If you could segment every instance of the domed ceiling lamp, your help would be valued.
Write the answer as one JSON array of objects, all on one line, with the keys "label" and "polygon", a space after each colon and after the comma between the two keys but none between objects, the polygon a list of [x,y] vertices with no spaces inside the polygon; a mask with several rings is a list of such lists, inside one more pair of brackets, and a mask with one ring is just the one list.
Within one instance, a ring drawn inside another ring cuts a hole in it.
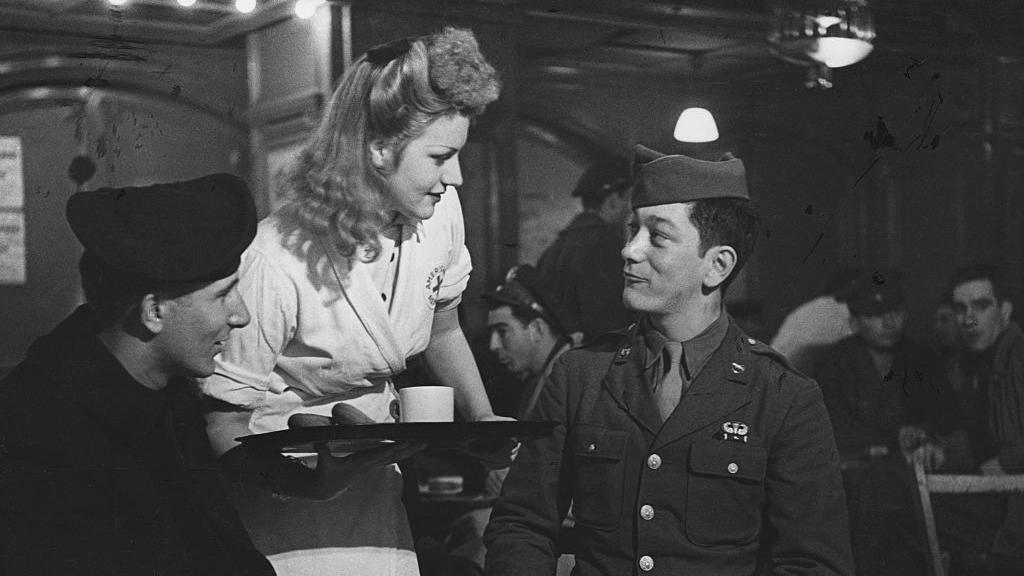
[{"label": "domed ceiling lamp", "polygon": [[771,26],[768,36],[769,49],[772,54],[789,62],[809,67],[807,88],[832,88],[831,69],[848,66],[861,61],[871,53],[875,36],[875,26],[867,0],[779,0],[772,3]]},{"label": "domed ceiling lamp", "polygon": [[703,143],[715,141],[720,137],[714,118],[710,111],[704,108],[694,107],[685,109],[680,115],[675,126],[673,136],[678,141],[692,143]]}]

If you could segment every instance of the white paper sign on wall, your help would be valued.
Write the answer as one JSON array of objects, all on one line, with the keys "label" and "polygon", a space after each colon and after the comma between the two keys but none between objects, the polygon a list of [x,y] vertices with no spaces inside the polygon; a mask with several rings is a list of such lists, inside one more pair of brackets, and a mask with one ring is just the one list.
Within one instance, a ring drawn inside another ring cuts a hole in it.
[{"label": "white paper sign on wall", "polygon": [[21,285],[26,283],[25,224],[24,214],[20,211],[12,211],[0,210],[0,285]]},{"label": "white paper sign on wall", "polygon": [[24,187],[21,137],[16,136],[0,136],[0,209],[22,209],[24,204]]}]

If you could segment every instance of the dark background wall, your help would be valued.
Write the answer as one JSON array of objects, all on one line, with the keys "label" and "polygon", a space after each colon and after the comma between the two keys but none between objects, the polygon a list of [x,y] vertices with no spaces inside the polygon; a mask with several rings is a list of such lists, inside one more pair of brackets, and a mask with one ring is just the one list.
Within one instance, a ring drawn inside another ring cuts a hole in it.
[{"label": "dark background wall", "polygon": [[[0,344],[0,365],[17,360],[33,337],[46,331],[77,302],[76,245],[63,220],[63,203],[75,187],[65,174],[71,156],[86,151],[97,160],[98,171],[88,186],[135,184],[226,169],[262,181],[263,145],[273,139],[296,147],[313,121],[327,81],[289,76],[335,76],[344,69],[342,45],[357,55],[373,44],[454,24],[472,27],[505,81],[502,97],[474,127],[463,160],[466,183],[461,192],[475,270],[462,312],[470,335],[482,332],[483,314],[479,296],[517,262],[532,261],[579,208],[568,195],[578,173],[603,154],[627,155],[633,143],[710,159],[729,149],[747,162],[752,194],[767,223],[757,253],[729,298],[761,302],[765,337],[770,336],[787,311],[819,290],[826,273],[841,265],[902,268],[907,280],[912,333],[923,337],[950,270],[967,259],[988,259],[1006,267],[1020,308],[1024,308],[1024,47],[1024,19],[1017,1],[879,0],[872,2],[878,32],[873,53],[862,63],[835,71],[831,91],[804,89],[805,69],[770,56],[765,42],[769,3],[753,0],[689,1],[357,0],[333,6],[325,40],[294,42],[305,28],[294,24],[289,6],[279,3],[248,18],[217,12],[203,26],[182,21],[178,8],[147,5],[114,17],[74,20],[93,5],[74,2],[59,16],[30,19],[0,6],[0,133],[24,137],[29,281],[25,286],[0,286],[0,316],[6,329]],[[672,125],[683,107],[708,106],[717,117],[722,139],[708,145],[687,145],[671,140]],[[271,91],[289,106],[267,112],[262,103]],[[308,51],[331,45],[327,68]],[[273,112],[287,138],[262,126]],[[194,24],[202,34],[191,36],[178,31]]]},{"label": "dark background wall", "polygon": [[120,45],[98,45],[94,38],[38,34],[4,34],[0,43],[0,62],[8,66],[0,79],[0,136],[21,136],[25,191],[24,205],[27,282],[22,285],[0,285],[0,317],[4,335],[0,340],[0,371],[20,360],[32,340],[50,329],[82,301],[76,266],[82,250],[68,227],[64,215],[66,199],[78,189],[67,173],[74,156],[85,153],[95,161],[96,172],[84,187],[142,185],[153,182],[186,179],[217,171],[246,172],[247,136],[242,119],[246,108],[245,50],[194,50],[171,46],[125,42]]}]

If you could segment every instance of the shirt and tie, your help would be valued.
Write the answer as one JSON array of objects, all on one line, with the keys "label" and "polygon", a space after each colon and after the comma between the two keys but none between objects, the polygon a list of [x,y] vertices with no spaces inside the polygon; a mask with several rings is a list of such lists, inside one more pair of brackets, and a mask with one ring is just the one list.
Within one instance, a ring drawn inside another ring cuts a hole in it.
[{"label": "shirt and tie", "polygon": [[663,421],[667,420],[678,404],[693,380],[698,376],[710,357],[723,341],[728,327],[727,315],[723,312],[706,329],[693,338],[684,342],[671,341],[658,331],[652,328],[646,331],[645,338],[646,345],[645,370],[652,387],[652,393]]}]

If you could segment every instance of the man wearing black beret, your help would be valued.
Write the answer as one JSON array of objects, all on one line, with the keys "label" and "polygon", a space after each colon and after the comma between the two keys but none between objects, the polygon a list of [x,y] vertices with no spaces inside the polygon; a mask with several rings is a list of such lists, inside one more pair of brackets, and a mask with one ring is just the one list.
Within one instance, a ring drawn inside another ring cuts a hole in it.
[{"label": "man wearing black beret", "polygon": [[486,533],[488,575],[553,574],[559,526],[571,502],[575,516],[578,545],[574,575],[583,576],[614,574],[782,574],[849,575],[853,573],[839,461],[829,420],[817,384],[789,368],[782,355],[742,333],[722,307],[722,293],[748,258],[756,241],[758,217],[749,204],[743,163],[736,158],[710,162],[638,148],[629,241],[623,249],[626,306],[643,314],[638,324],[561,355],[535,409],[535,418],[559,422],[552,437],[526,440],[508,476]]},{"label": "man wearing black beret", "polygon": [[138,188],[108,188],[72,195],[67,206],[68,221],[84,248],[79,270],[87,302],[31,347],[27,356],[0,385],[0,574],[206,575],[271,575],[274,569],[253,546],[228,499],[205,433],[205,423],[191,378],[208,376],[229,332],[250,322],[249,313],[236,288],[239,257],[255,235],[255,208],[247,185],[235,176],[216,174],[193,180]]}]

